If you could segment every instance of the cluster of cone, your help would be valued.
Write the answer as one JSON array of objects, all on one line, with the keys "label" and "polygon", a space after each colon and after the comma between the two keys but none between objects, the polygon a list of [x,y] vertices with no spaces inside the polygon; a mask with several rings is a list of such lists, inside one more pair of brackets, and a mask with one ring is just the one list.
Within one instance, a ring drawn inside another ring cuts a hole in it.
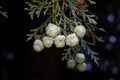
[{"label": "cluster of cone", "polygon": [[77,53],[75,57],[75,59],[70,59],[66,62],[68,63],[66,64],[68,69],[76,69],[80,72],[84,72],[86,69],[85,57],[83,53]]},{"label": "cluster of cone", "polygon": [[61,30],[60,27],[59,27],[56,25],[52,23],[49,23],[47,27],[46,28],[46,36],[43,36],[42,39],[36,39],[33,44],[33,47],[36,52],[40,52],[41,51],[46,47],[46,48],[50,48],[53,44],[58,48],[62,48],[66,45],[72,47],[73,46],[77,46],[75,45],[79,44],[79,38],[85,37],[84,36],[86,32],[86,30],[84,26],[83,25],[79,25],[74,28],[74,32],[66,36],[61,34]]},{"label": "cluster of cone", "polygon": [[[36,52],[38,52],[42,51],[45,47],[48,48],[52,47],[53,43],[57,48],[63,48],[65,45],[71,47],[75,46],[79,44],[79,38],[83,38],[85,36],[86,30],[84,26],[83,25],[79,25],[75,27],[73,33],[66,35],[66,36],[61,34],[61,28],[56,25],[52,23],[49,23],[45,30],[46,30],[46,36],[43,36],[42,39],[36,39],[33,44],[33,47]],[[67,67],[70,69],[74,69],[75,67],[79,70],[77,71],[85,71],[86,67],[86,64],[84,62],[85,59],[84,54],[78,53],[77,52],[75,59],[76,60],[72,59],[67,61]]]}]

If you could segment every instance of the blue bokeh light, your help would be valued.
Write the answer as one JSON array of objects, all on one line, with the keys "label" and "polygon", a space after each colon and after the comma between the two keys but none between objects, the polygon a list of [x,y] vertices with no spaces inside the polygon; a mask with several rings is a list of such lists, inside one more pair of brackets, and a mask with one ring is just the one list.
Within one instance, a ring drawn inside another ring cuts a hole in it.
[{"label": "blue bokeh light", "polygon": [[14,60],[14,55],[12,53],[8,53],[6,56],[7,59],[10,60]]},{"label": "blue bokeh light", "polygon": [[120,24],[117,25],[117,30],[120,30]]},{"label": "blue bokeh light", "polygon": [[113,47],[114,46],[110,43],[107,43],[105,46],[106,51],[107,50],[111,50]]},{"label": "blue bokeh light", "polygon": [[112,67],[111,70],[114,75],[117,75],[119,72],[118,68],[115,66],[116,67]]},{"label": "blue bokeh light", "polygon": [[113,23],[114,21],[114,16],[111,14],[110,13],[107,17],[108,22]]},{"label": "blue bokeh light", "polygon": [[92,66],[90,62],[87,62],[89,63],[85,63],[87,64],[86,69],[87,71],[91,71],[92,70]]},{"label": "blue bokeh light", "polygon": [[100,64],[99,68],[100,66],[100,70],[105,71],[107,70],[111,63],[107,60],[105,60]]},{"label": "blue bokeh light", "polygon": [[110,78],[107,80],[116,80],[114,78]]},{"label": "blue bokeh light", "polygon": [[114,36],[110,36],[109,38],[109,42],[114,43],[117,41],[116,37]]}]

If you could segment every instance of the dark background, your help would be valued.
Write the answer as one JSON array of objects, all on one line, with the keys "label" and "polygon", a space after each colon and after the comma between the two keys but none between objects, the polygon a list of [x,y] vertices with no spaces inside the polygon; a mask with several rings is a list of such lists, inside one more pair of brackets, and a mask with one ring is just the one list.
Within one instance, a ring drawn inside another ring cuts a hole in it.
[{"label": "dark background", "polygon": [[61,59],[61,55],[62,49],[57,49],[53,46],[52,48],[43,50],[41,53],[37,53],[33,52],[32,43],[34,41],[26,42],[26,34],[30,32],[28,31],[35,26],[39,26],[40,22],[44,20],[45,16],[40,16],[40,18],[33,21],[31,21],[26,11],[24,11],[25,4],[24,1],[20,0],[0,0],[0,5],[4,6],[3,7],[3,10],[8,12],[8,18],[7,20],[4,16],[0,15],[0,80],[120,80],[120,7],[119,5],[120,1],[118,0],[96,0],[97,4],[89,7],[90,11],[96,14],[99,18],[97,27],[102,27],[107,31],[104,33],[97,33],[101,35],[105,41],[104,43],[99,43],[98,42],[94,49],[100,53],[99,58],[100,56],[100,65],[96,66],[94,63],[88,62],[87,65],[88,66],[87,71],[82,73],[73,71],[66,68],[65,63],[60,61]]}]

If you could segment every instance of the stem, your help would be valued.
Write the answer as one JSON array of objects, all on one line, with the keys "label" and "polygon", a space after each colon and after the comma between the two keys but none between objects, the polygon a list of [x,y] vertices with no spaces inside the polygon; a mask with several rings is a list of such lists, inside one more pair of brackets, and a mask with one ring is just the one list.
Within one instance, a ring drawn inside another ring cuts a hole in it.
[{"label": "stem", "polygon": [[56,25],[58,24],[57,21],[58,23],[56,16],[57,16],[57,12],[58,12],[60,7],[59,4],[59,0],[54,0],[54,3],[55,7],[53,11],[54,11],[53,14],[54,14],[53,21]]},{"label": "stem", "polygon": [[64,18],[70,22],[71,23],[75,23],[75,22],[67,17],[63,12],[64,11],[60,11]]}]

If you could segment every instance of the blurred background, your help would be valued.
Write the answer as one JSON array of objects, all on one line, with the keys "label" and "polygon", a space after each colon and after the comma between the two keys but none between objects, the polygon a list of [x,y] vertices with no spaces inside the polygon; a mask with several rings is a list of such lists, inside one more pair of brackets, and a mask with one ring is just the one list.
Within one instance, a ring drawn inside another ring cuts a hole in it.
[{"label": "blurred background", "polygon": [[3,10],[8,12],[8,19],[1,15],[0,16],[0,80],[120,80],[120,4],[119,6],[120,2],[119,0],[96,0],[96,5],[91,6],[87,5],[89,6],[89,10],[94,13],[99,17],[98,23],[97,27],[102,27],[107,31],[103,33],[102,32],[98,32],[98,34],[102,36],[105,41],[104,43],[97,43],[97,44],[94,49],[98,52],[99,52],[100,62],[99,60],[100,65],[98,66],[91,62],[87,62],[87,71],[86,71],[82,73],[70,70],[67,69],[65,63],[61,61],[61,55],[62,49],[57,49],[53,46],[52,48],[43,50],[40,54],[34,52],[32,48],[32,42],[34,41],[26,42],[26,34],[29,33],[29,30],[34,27],[40,25],[40,24],[43,20],[44,22],[45,16],[40,16],[40,18],[33,21],[31,21],[28,15],[26,14],[28,14],[24,9],[25,5],[24,0],[0,0],[0,5],[3,6]]}]

